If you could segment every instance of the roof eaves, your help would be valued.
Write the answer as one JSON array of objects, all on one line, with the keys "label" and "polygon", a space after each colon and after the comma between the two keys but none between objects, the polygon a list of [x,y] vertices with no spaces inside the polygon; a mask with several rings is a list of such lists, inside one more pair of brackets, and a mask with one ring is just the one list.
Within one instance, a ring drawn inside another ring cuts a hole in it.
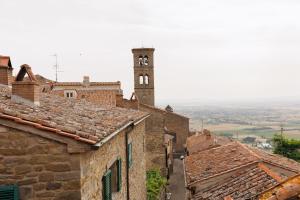
[{"label": "roof eaves", "polygon": [[99,148],[114,137],[115,136],[125,129],[131,125],[137,125],[144,120],[150,116],[148,113],[147,115],[146,115],[139,119],[135,121],[130,121],[119,128],[112,133],[110,135],[99,142],[98,142],[93,145],[95,149],[98,149]]},{"label": "roof eaves", "polygon": [[0,114],[0,118],[1,118],[14,121],[18,123],[35,127],[35,128],[51,132],[55,134],[71,138],[78,141],[90,144],[95,144],[96,142],[92,140],[87,139],[71,133],[67,132],[54,128],[46,126],[41,124],[17,117],[1,113]]}]

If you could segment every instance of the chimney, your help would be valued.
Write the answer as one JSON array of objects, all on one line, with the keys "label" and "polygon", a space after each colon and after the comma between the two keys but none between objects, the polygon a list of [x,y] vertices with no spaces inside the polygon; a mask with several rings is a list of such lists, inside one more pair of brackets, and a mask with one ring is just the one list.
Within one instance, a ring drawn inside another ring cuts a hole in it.
[{"label": "chimney", "polygon": [[90,84],[90,80],[89,76],[84,76],[83,79],[83,85],[85,86],[89,86]]},{"label": "chimney", "polygon": [[13,80],[12,73],[13,69],[11,63],[10,57],[6,56],[1,56],[0,54],[0,85],[6,85],[11,86],[12,80]]},{"label": "chimney", "polygon": [[[36,78],[32,72],[30,66],[25,64],[21,66],[20,70],[17,75],[15,80],[12,84],[12,101],[18,102],[19,103],[23,103],[32,106],[37,106],[40,104],[39,101],[40,90],[39,85]],[[24,78],[27,73],[28,77]]]}]

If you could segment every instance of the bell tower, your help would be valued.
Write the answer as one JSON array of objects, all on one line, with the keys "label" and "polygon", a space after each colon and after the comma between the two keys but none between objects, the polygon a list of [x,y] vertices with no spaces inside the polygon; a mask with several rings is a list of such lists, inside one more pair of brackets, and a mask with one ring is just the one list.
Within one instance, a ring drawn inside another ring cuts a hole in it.
[{"label": "bell tower", "polygon": [[154,84],[154,61],[153,56],[155,48],[136,48],[132,50],[134,62],[134,87],[136,96],[137,96],[140,103],[148,105],[153,106],[155,105]]}]

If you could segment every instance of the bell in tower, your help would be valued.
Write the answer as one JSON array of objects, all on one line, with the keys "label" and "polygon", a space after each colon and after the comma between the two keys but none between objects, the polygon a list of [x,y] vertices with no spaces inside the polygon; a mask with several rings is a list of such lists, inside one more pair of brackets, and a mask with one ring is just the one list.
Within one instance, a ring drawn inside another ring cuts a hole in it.
[{"label": "bell in tower", "polygon": [[134,83],[135,93],[138,98],[140,102],[140,103],[148,105],[153,106],[155,105],[154,86],[154,64],[153,60],[154,48],[136,48],[132,50],[134,62]]}]

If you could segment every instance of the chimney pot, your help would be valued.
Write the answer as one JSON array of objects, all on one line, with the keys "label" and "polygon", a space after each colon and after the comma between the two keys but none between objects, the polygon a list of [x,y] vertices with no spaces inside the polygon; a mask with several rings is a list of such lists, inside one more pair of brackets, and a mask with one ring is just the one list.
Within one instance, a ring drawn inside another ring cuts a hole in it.
[{"label": "chimney pot", "polygon": [[[36,78],[33,73],[32,74],[31,67],[28,65],[22,65],[20,70],[17,75],[15,80],[12,84],[12,101],[18,102],[19,103],[23,103],[32,106],[37,106],[40,104],[39,100],[40,92],[40,88]],[[28,79],[27,77],[25,81],[24,78],[27,73],[28,77]]]},{"label": "chimney pot", "polygon": [[89,86],[90,82],[90,80],[89,76],[84,76],[83,79],[83,85],[85,86]]}]

